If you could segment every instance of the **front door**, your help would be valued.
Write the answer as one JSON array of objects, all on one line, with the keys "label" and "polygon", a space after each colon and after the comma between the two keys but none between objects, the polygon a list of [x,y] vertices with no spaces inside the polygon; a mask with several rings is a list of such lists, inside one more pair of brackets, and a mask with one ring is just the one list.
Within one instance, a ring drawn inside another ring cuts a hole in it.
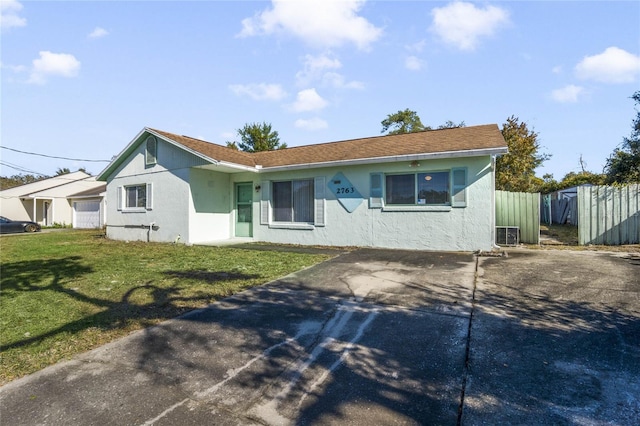
[{"label": "front door", "polygon": [[252,237],[252,224],[253,194],[252,183],[239,183],[235,185],[235,207],[236,212],[235,233],[235,237]]}]

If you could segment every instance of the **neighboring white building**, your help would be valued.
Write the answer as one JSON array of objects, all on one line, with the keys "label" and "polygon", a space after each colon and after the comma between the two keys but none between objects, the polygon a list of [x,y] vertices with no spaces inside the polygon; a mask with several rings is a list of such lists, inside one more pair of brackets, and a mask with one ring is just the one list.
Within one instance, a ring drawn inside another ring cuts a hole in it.
[{"label": "neighboring white building", "polygon": [[314,245],[361,246],[413,249],[466,251],[491,249],[494,239],[494,158],[507,152],[507,146],[496,124],[386,136],[381,136],[297,147],[265,152],[246,153],[200,140],[148,128],[142,130],[97,178],[107,182],[107,236],[114,239],[192,243],[204,243],[243,237],[266,242]]},{"label": "neighboring white building", "polygon": [[[97,201],[104,212],[103,202],[105,187],[104,182],[99,182],[93,177],[81,171],[71,173],[57,176],[39,181],[0,191],[0,215],[15,220],[28,220],[36,222],[43,226],[50,226],[54,224],[72,225],[75,214],[73,196],[77,194],[85,194],[92,193],[92,201]],[[95,227],[101,227],[102,223]]]}]

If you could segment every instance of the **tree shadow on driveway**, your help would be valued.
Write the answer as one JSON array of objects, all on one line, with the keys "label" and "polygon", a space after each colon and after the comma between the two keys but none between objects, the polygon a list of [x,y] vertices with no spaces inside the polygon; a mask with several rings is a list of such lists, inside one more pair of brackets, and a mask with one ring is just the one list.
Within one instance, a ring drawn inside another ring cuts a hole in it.
[{"label": "tree shadow on driveway", "polygon": [[640,283],[637,267],[622,256],[603,253],[545,252],[531,251],[511,253],[509,259],[483,259],[481,263],[481,277],[478,281],[470,344],[469,372],[463,419],[465,424],[504,423],[531,424],[545,422],[556,424],[633,424],[640,416]]},{"label": "tree shadow on driveway", "polygon": [[[45,380],[51,395],[77,394],[88,389],[109,389],[108,408],[96,408],[94,402],[76,398],[56,405],[59,418],[71,418],[86,409],[102,423],[143,424],[215,423],[220,424],[553,424],[606,423],[629,424],[638,414],[640,387],[638,280],[630,272],[638,268],[621,258],[594,255],[569,269],[570,254],[526,254],[480,261],[474,299],[460,273],[474,258],[469,254],[414,253],[362,251],[344,255],[262,287],[257,287],[181,317],[144,330],[81,357],[82,364],[55,371],[57,380]],[[36,412],[36,402],[30,402],[28,388],[2,403],[15,414]],[[370,291],[359,298],[353,283],[360,283]],[[462,309],[442,310],[457,297]],[[54,404],[39,393],[37,407]],[[397,283],[382,265],[396,271]],[[366,278],[382,284],[368,288]]]}]

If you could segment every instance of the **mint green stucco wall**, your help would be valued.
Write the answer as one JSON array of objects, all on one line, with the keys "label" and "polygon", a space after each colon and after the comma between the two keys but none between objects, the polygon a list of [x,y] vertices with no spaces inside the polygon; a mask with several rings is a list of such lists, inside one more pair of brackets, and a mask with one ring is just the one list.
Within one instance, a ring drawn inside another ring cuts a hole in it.
[{"label": "mint green stucco wall", "polygon": [[[278,229],[259,223],[259,193],[255,205],[254,236],[257,240],[279,243],[345,246],[361,246],[429,250],[470,251],[480,249],[491,249],[493,237],[493,174],[491,170],[491,156],[482,157],[421,161],[419,166],[411,167],[410,162],[303,170],[273,173],[260,173],[260,181],[308,178],[324,176],[327,182],[340,171],[363,196],[361,203],[351,214],[345,210],[330,190],[326,189],[326,226],[309,229]],[[370,174],[375,172],[392,173],[407,173],[449,170],[458,167],[467,167],[467,207],[444,209],[425,209],[421,211],[396,211],[369,208],[368,198],[370,193]]]}]

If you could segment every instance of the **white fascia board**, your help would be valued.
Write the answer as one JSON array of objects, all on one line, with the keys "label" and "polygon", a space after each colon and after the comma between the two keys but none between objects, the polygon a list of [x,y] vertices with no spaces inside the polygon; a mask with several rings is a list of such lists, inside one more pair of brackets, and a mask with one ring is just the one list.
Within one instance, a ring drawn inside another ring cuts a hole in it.
[{"label": "white fascia board", "polygon": [[455,158],[487,156],[504,154],[508,152],[506,147],[502,148],[493,148],[473,150],[443,152],[422,154],[401,155],[395,156],[366,158],[349,160],[341,160],[325,162],[288,165],[284,166],[266,167],[262,167],[260,171],[265,172],[269,172],[290,170],[342,166],[347,166],[368,164],[387,163],[406,161],[417,161],[434,159]]},{"label": "white fascia board", "polygon": [[92,195],[78,196],[71,196],[65,197],[69,200],[91,199],[99,199],[104,197],[105,193],[101,193],[101,194]]},{"label": "white fascia board", "polygon": [[236,163],[227,162],[221,161],[217,161],[214,165],[219,166],[226,167],[236,169],[240,171],[244,171],[257,173],[260,171],[257,167],[241,165]]}]

